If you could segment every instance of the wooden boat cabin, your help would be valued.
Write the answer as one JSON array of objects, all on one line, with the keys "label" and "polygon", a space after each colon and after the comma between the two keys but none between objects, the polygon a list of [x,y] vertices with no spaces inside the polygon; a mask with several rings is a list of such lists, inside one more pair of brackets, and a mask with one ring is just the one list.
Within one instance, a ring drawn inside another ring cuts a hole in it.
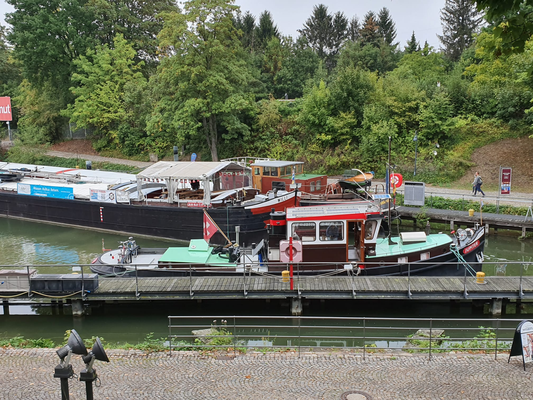
[{"label": "wooden boat cabin", "polygon": [[271,190],[284,190],[288,191],[293,190],[290,186],[294,175],[295,184],[299,185],[298,190],[306,193],[315,194],[323,194],[327,186],[327,175],[310,174],[304,173],[303,162],[295,161],[259,160],[255,160],[250,166],[252,169],[252,175],[253,187],[257,189],[262,193],[266,193]]},{"label": "wooden boat cabin", "polygon": [[[276,212],[271,214],[269,244],[269,260],[284,262],[290,262],[290,238],[293,238],[293,262],[328,262],[332,263],[363,262],[366,257],[375,255],[376,243],[383,216],[380,208],[370,201],[361,201],[360,204],[312,206],[288,208],[286,212]],[[283,236],[285,240],[279,240]]]}]

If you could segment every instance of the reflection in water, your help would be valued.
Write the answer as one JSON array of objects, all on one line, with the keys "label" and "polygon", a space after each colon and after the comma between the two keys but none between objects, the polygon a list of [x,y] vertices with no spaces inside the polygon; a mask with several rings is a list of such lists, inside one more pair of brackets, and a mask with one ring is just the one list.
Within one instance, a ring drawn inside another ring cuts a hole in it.
[{"label": "reflection in water", "polygon": [[[103,307],[90,307],[88,315],[80,318],[72,318],[70,305],[62,307],[18,305],[10,306],[10,315],[3,315],[4,311],[0,306],[0,338],[22,335],[28,338],[50,338],[57,343],[62,342],[66,330],[75,328],[83,337],[100,336],[109,342],[138,343],[153,331],[155,338],[164,337],[168,334],[168,315],[290,315],[289,305],[276,301],[269,302],[248,300],[239,302],[233,301],[215,300],[198,303],[194,301],[186,301],[157,303],[107,304]],[[0,218],[0,265],[65,264],[89,264],[102,251],[102,247],[115,248],[126,236],[2,218]],[[307,316],[372,316],[395,317],[442,317],[465,318],[488,317],[480,313],[476,315],[470,304],[451,305],[446,302],[431,304],[408,301],[398,301],[385,304],[381,302],[356,301],[314,301],[304,307]],[[508,236],[502,232],[488,237],[485,249],[486,262],[484,269],[488,275],[519,275],[519,267],[511,265],[509,261],[533,261],[533,239],[518,241],[516,231]],[[178,242],[135,237],[141,247],[159,247],[178,246]],[[529,268],[528,274],[533,275],[533,268]],[[511,315],[513,319],[519,316]]]},{"label": "reflection in water", "polygon": [[[117,235],[89,230],[79,229],[5,218],[0,218],[0,252],[1,256],[0,265],[27,265],[50,264],[90,264],[94,258],[100,254],[104,245],[109,248],[118,247],[118,242],[126,239],[125,235]],[[178,242],[161,239],[151,239],[136,237],[141,247],[159,247],[180,246]]]}]

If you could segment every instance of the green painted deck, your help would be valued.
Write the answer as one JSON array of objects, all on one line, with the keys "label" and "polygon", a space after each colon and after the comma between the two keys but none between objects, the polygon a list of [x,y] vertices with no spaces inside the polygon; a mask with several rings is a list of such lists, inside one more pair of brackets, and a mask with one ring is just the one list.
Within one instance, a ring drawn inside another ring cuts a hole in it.
[{"label": "green painted deck", "polygon": [[396,243],[395,245],[389,245],[388,238],[381,238],[377,240],[376,247],[376,256],[368,256],[365,258],[369,261],[377,257],[405,255],[413,252],[430,250],[435,247],[452,243],[452,239],[447,234],[432,234],[426,236],[426,242],[408,243],[406,244],[401,241],[399,237],[391,237],[392,241]]},{"label": "green painted deck", "polygon": [[192,264],[201,264],[223,266],[228,265],[235,266],[235,263],[230,263],[228,257],[224,257],[217,254],[212,254],[213,248],[203,239],[192,239],[190,242],[188,247],[171,247],[166,250],[159,260],[159,262],[177,264],[177,263]]}]

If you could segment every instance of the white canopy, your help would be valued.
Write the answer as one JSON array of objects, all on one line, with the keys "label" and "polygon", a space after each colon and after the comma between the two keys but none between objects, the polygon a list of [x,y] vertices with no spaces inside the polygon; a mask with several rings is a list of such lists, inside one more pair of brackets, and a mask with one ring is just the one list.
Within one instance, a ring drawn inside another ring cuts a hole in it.
[{"label": "white canopy", "polygon": [[160,161],[144,170],[137,175],[138,178],[153,179],[182,179],[205,180],[206,178],[210,178],[218,172],[224,170],[225,172],[250,171],[250,168],[244,167],[233,162],[190,162],[168,161]]},{"label": "white canopy", "polygon": [[220,185],[221,175],[230,176],[244,175],[251,176],[251,168],[243,166],[233,162],[198,162],[160,161],[140,172],[137,176],[137,182],[139,197],[141,199],[141,182],[146,180],[150,181],[159,180],[166,182],[168,193],[168,202],[174,202],[174,194],[179,180],[197,180],[202,183],[204,191],[204,197],[203,201],[206,206],[210,203],[211,193],[211,184],[215,190],[220,190]]}]

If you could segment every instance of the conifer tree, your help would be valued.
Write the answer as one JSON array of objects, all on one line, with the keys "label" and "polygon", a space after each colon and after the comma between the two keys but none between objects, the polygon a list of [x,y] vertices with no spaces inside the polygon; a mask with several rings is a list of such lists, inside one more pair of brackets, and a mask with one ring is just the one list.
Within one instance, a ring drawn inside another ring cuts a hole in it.
[{"label": "conifer tree", "polygon": [[414,31],[413,31],[412,35],[410,39],[407,43],[407,45],[405,48],[405,52],[410,54],[415,52],[420,51],[420,44],[417,42]]},{"label": "conifer tree", "polygon": [[384,40],[387,45],[393,46],[393,43],[396,38],[396,31],[395,24],[391,17],[388,9],[384,7],[380,11],[377,18],[378,31]]},{"label": "conifer tree", "polygon": [[258,41],[258,45],[262,47],[263,49],[266,48],[268,42],[274,37],[279,38],[280,37],[278,27],[274,24],[271,13],[268,11],[264,11],[259,18],[259,22],[256,28],[256,33],[255,35]]},{"label": "conifer tree", "polygon": [[360,41],[362,46],[369,44],[375,47],[379,47],[380,41],[381,36],[379,32],[379,27],[377,22],[377,18],[374,12],[370,11],[365,15],[363,24],[360,30]]},{"label": "conifer tree", "polygon": [[348,26],[347,35],[347,39],[353,41],[357,41],[359,38],[359,34],[360,28],[359,21],[356,15],[350,21]]},{"label": "conifer tree", "polygon": [[441,22],[443,29],[443,35],[437,35],[443,45],[443,49],[447,57],[453,61],[457,61],[460,57],[464,50],[471,46],[474,40],[473,36],[478,30],[482,21],[482,15],[477,11],[474,3],[470,0],[446,0],[445,6],[441,11]]}]

